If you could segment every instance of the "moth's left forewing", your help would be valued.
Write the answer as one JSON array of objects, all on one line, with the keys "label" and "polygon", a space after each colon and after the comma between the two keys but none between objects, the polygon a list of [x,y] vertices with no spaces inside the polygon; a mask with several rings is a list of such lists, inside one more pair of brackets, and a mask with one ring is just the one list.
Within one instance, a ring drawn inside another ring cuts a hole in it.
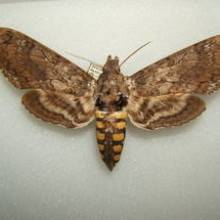
[{"label": "moth's left forewing", "polygon": [[10,82],[16,87],[20,89],[42,89],[67,93],[71,93],[77,96],[81,96],[90,89],[89,84],[95,81],[93,77],[91,76],[81,68],[49,48],[28,36],[18,31],[7,28],[0,28],[0,69]]}]

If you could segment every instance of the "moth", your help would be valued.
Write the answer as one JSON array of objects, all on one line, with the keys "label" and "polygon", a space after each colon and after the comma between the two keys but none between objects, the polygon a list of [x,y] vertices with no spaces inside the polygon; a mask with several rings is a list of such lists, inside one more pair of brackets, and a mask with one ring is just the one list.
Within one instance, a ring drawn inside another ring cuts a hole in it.
[{"label": "moth", "polygon": [[97,140],[102,159],[111,171],[120,159],[125,137],[127,117],[136,126],[143,129],[154,129],[181,125],[199,116],[206,109],[204,101],[193,94],[211,94],[220,87],[220,35],[209,38],[179,51],[142,69],[130,76],[124,76],[120,71],[119,58],[108,56],[107,60],[103,67],[103,72],[97,80],[81,68],[43,45],[22,33],[8,28],[0,28],[0,67],[3,73],[14,86],[20,89],[29,89],[22,98],[22,103],[31,113],[47,122],[63,125],[68,128],[77,128],[85,126],[95,119]]}]

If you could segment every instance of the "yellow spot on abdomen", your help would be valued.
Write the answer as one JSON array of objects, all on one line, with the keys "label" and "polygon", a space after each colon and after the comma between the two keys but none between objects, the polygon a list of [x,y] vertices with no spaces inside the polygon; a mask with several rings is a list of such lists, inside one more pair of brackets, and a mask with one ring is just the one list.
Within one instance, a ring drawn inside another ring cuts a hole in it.
[{"label": "yellow spot on abdomen", "polygon": [[115,128],[120,129],[124,129],[126,126],[126,122],[124,121],[120,121],[122,122],[119,122],[115,124]]},{"label": "yellow spot on abdomen", "polygon": [[113,147],[113,151],[116,152],[121,152],[122,150],[122,145],[114,145]]},{"label": "yellow spot on abdomen", "polygon": [[105,114],[101,111],[96,111],[95,115],[96,113],[96,118],[104,118]]},{"label": "yellow spot on abdomen", "polygon": [[119,161],[120,159],[120,154],[116,154],[118,155],[114,155],[113,158],[115,161]]},{"label": "yellow spot on abdomen", "polygon": [[99,150],[102,151],[105,149],[105,145],[101,144],[97,145],[99,146]]},{"label": "yellow spot on abdomen", "polygon": [[100,129],[105,128],[105,124],[101,121],[96,121],[96,124],[97,128],[102,128]]},{"label": "yellow spot on abdomen", "polygon": [[96,135],[98,140],[104,140],[105,138],[105,134],[103,133],[97,132]]},{"label": "yellow spot on abdomen", "polygon": [[123,119],[127,118],[127,112],[120,111],[122,112],[117,112],[115,113],[115,117],[118,119]]},{"label": "yellow spot on abdomen", "polygon": [[116,134],[113,134],[112,137],[113,141],[123,141],[125,136],[124,137],[124,133],[120,133]]}]

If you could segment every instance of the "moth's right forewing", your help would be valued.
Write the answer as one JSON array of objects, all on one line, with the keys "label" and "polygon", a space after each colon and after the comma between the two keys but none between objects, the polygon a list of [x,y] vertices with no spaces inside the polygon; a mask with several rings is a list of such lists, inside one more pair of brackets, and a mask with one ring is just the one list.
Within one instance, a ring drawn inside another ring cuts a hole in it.
[{"label": "moth's right forewing", "polygon": [[164,95],[178,93],[189,93],[210,94],[219,89],[220,85],[220,35],[219,35],[202,41],[179,51],[146,67],[129,77],[132,83],[132,91],[136,93],[139,96],[151,96]]}]

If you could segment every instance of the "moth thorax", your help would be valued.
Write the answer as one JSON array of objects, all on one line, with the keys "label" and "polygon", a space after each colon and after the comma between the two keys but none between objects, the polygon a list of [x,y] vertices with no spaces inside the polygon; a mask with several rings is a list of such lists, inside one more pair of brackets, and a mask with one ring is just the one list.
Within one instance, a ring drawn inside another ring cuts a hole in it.
[{"label": "moth thorax", "polygon": [[96,111],[96,134],[99,150],[101,154],[102,159],[111,172],[115,165],[120,159],[121,153],[123,149],[124,140],[125,138],[127,113],[122,111],[110,113],[105,111]]},{"label": "moth thorax", "polygon": [[128,102],[127,97],[122,94],[118,95],[113,95],[109,94],[111,95],[99,95],[97,99],[95,104],[97,109],[97,110],[110,112],[123,111],[123,110],[127,105]]}]

